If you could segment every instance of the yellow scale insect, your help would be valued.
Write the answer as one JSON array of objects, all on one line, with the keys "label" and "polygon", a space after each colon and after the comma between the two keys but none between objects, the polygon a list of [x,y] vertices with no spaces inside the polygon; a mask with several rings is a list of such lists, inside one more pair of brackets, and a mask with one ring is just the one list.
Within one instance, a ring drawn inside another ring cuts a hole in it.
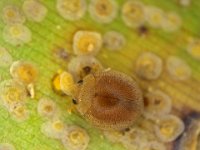
[{"label": "yellow scale insect", "polygon": [[73,49],[75,54],[78,55],[96,55],[99,51],[102,46],[102,38],[100,33],[92,31],[77,31],[74,36],[73,41]]},{"label": "yellow scale insect", "polygon": [[34,64],[30,63],[32,62],[24,61],[20,61],[22,60],[18,61],[13,62],[13,63],[10,68],[10,73],[13,78],[18,81],[26,85],[28,85],[35,82],[37,78],[38,73],[37,69]]}]

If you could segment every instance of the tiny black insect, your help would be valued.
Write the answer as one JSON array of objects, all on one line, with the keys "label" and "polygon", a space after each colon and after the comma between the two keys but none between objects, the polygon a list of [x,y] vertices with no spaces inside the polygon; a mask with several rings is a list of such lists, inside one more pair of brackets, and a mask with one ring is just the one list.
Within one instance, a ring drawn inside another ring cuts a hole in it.
[{"label": "tiny black insect", "polygon": [[83,80],[80,80],[76,83],[81,84],[83,83]]},{"label": "tiny black insect", "polygon": [[77,104],[77,100],[73,99],[72,100],[73,104],[77,105],[75,104]]}]

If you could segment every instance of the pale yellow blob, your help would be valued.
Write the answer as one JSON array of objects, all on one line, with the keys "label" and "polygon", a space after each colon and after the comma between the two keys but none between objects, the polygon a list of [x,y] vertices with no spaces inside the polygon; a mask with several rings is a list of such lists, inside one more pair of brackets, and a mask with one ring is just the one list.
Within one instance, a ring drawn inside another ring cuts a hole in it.
[{"label": "pale yellow blob", "polygon": [[10,44],[15,46],[17,45],[21,45],[27,43],[31,41],[31,36],[32,36],[31,32],[25,25],[19,24],[11,24],[13,25],[8,25],[4,27],[3,32],[3,37],[6,42]]},{"label": "pale yellow blob", "polygon": [[102,38],[100,33],[92,31],[77,31],[74,36],[73,41],[73,49],[75,54],[78,55],[96,55],[99,51],[102,45]]},{"label": "pale yellow blob", "polygon": [[21,24],[25,22],[25,18],[23,14],[20,9],[16,6],[12,5],[7,5],[3,8],[2,12],[2,16],[4,23],[9,24],[19,24],[17,23]]},{"label": "pale yellow blob", "polygon": [[22,7],[25,14],[27,18],[28,19],[32,21],[39,22],[43,21],[47,14],[47,10],[48,11],[46,7],[37,0],[25,0]]},{"label": "pale yellow blob", "polygon": [[64,19],[72,21],[78,20],[82,18],[85,14],[87,7],[86,1],[84,0],[57,0],[57,2],[56,7],[58,12]]},{"label": "pale yellow blob", "polygon": [[65,130],[61,139],[63,144],[65,148],[72,150],[85,150],[87,147],[90,140],[90,138],[86,131],[84,129],[77,126],[71,126],[67,128],[65,129],[67,130]]},{"label": "pale yellow blob", "polygon": [[126,1],[122,7],[122,18],[124,22],[127,26],[135,28],[135,27],[139,27],[139,26],[144,24],[145,20],[145,12],[144,5],[141,3],[129,0],[130,1]]},{"label": "pale yellow blob", "polygon": [[18,81],[26,85],[28,85],[35,82],[38,76],[38,71],[35,66],[31,62],[25,61],[15,61],[10,68],[10,72],[13,78]]},{"label": "pale yellow blob", "polygon": [[92,18],[94,20],[100,23],[109,23],[113,21],[117,15],[118,11],[118,6],[115,0],[91,0],[90,6],[89,7],[89,11],[90,15]]}]

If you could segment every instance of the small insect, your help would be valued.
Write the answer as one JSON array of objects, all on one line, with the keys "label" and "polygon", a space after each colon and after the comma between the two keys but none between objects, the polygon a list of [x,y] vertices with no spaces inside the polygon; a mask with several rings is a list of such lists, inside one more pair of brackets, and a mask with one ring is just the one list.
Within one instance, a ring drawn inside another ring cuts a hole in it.
[{"label": "small insect", "polygon": [[143,111],[143,102],[142,93],[136,82],[131,78],[124,74],[116,71],[109,70],[103,71],[90,74],[83,78],[83,81],[81,85],[79,83],[77,86],[77,91],[73,97],[78,101],[76,106],[78,111],[88,120],[95,126],[104,129],[123,129],[128,127],[134,124],[134,123],[140,116]]},{"label": "small insect", "polygon": [[89,12],[92,19],[100,23],[109,23],[113,21],[117,15],[118,13],[118,6],[116,2],[114,1],[116,0],[91,0],[91,3],[89,7]]},{"label": "small insect", "polygon": [[46,16],[47,12],[47,8],[38,1],[36,0],[25,0],[22,7],[25,14],[28,19],[32,21],[39,22],[43,21]]},{"label": "small insect", "polygon": [[81,19],[85,14],[87,8],[87,4],[85,0],[57,0],[57,5],[56,5],[58,13],[65,19],[68,20],[73,21]]}]

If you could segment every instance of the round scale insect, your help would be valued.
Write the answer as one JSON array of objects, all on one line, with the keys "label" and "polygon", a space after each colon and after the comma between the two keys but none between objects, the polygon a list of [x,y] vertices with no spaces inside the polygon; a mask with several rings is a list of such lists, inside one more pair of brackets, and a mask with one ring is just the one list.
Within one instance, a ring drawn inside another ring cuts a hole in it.
[{"label": "round scale insect", "polygon": [[89,8],[89,12],[93,20],[94,20],[100,23],[109,23],[117,16],[118,10],[118,6],[116,2],[114,1],[116,0],[92,0],[90,5]]},{"label": "round scale insect", "polygon": [[158,121],[156,125],[155,126],[155,132],[157,136],[159,139],[160,140],[164,142],[171,142],[173,141],[184,131],[185,127],[183,121],[179,118],[173,115],[166,115],[158,119]]},{"label": "round scale insect", "polygon": [[20,61],[22,60],[18,61],[13,62],[13,63],[10,68],[10,73],[13,78],[18,81],[26,85],[28,85],[35,82],[37,78],[38,72],[35,66],[35,65],[30,62],[26,61]]},{"label": "round scale insect", "polygon": [[29,117],[29,112],[25,105],[19,104],[14,104],[16,105],[12,105],[9,109],[9,111],[11,115],[14,119],[15,120],[19,122],[21,122],[27,120]]},{"label": "round scale insect", "polygon": [[162,25],[162,29],[168,32],[172,32],[176,31],[181,27],[182,23],[182,21],[180,17],[177,13],[172,12],[168,12],[170,13],[167,13],[164,21]]},{"label": "round scale insect", "polygon": [[58,13],[65,19],[68,20],[73,21],[81,19],[84,15],[86,11],[87,7],[87,4],[85,0],[57,0],[57,5],[56,5]]},{"label": "round scale insect", "polygon": [[78,81],[82,79],[87,75],[91,73],[92,73],[102,70],[103,68],[101,64],[95,57],[89,56],[78,56],[80,57],[76,57],[72,59],[68,65],[68,70],[73,76],[75,81]]},{"label": "round scale insect", "polygon": [[92,31],[77,31],[74,36],[73,39],[73,49],[75,54],[78,55],[96,55],[99,51],[102,45],[102,38],[100,33]]},{"label": "round scale insect", "polygon": [[136,62],[136,72],[138,76],[144,79],[150,80],[154,80],[158,78],[159,78],[160,75],[162,71],[163,67],[163,63],[160,57],[153,53],[149,52],[145,52],[141,54],[138,58]]},{"label": "round scale insect", "polygon": [[61,140],[65,148],[66,147],[67,149],[74,150],[85,150],[88,146],[88,144],[90,140],[90,138],[88,134],[85,129],[82,128],[77,126],[68,126],[70,127],[66,128],[62,135]]},{"label": "round scale insect", "polygon": [[38,1],[36,0],[25,0],[22,7],[25,14],[28,19],[32,21],[39,22],[43,21],[46,16],[47,12],[47,8]]},{"label": "round scale insect", "polygon": [[186,80],[190,78],[192,73],[190,66],[183,60],[182,59],[175,56],[172,56],[168,57],[166,65],[166,69],[172,79],[179,81],[181,81]]},{"label": "round scale insect", "polygon": [[126,40],[123,34],[119,32],[115,31],[109,31],[106,33],[105,34],[103,38],[103,42],[105,47],[110,50],[114,50],[113,51],[121,49],[125,44],[126,42]]},{"label": "round scale insect", "polygon": [[52,138],[59,139],[61,138],[65,128],[65,124],[59,119],[54,119],[56,120],[52,120],[44,123],[41,127],[41,132],[46,136]]},{"label": "round scale insect", "polygon": [[23,14],[17,6],[12,5],[8,5],[4,7],[2,11],[2,18],[4,22],[4,23],[9,24],[14,24],[18,23],[21,24],[25,22],[25,18]]},{"label": "round scale insect", "polygon": [[165,16],[164,12],[160,9],[156,7],[150,6],[148,7],[146,7],[145,10],[147,23],[151,26],[155,28],[162,27],[162,25],[165,20]]},{"label": "round scale insect", "polygon": [[158,116],[162,116],[168,114],[171,110],[172,105],[171,103],[171,99],[168,95],[163,92],[159,90],[155,90],[155,91],[150,92],[146,94],[145,93],[144,100],[145,107],[144,111],[145,109],[144,114],[144,116],[149,119],[154,119],[158,117]]},{"label": "round scale insect", "polygon": [[10,44],[15,46],[17,45],[21,45],[25,43],[27,43],[31,41],[31,37],[32,35],[30,30],[25,25],[19,24],[13,24],[11,25],[6,25],[3,30],[3,37],[6,42]]},{"label": "round scale insect", "polygon": [[53,118],[57,117],[58,113],[58,109],[57,106],[54,101],[51,100],[46,98],[43,98],[39,100],[37,110],[39,115],[43,117],[49,118]]},{"label": "round scale insect", "polygon": [[125,24],[128,26],[133,28],[138,27],[144,24],[145,20],[145,12],[144,5],[141,3],[129,0],[127,1],[126,1],[122,7],[122,18]]},{"label": "round scale insect", "polygon": [[2,82],[1,81],[0,88],[0,93],[1,93],[0,97],[2,102],[5,107],[9,109],[13,104],[20,103],[24,103],[26,99],[27,95],[27,93],[25,87],[21,84],[20,84],[14,80],[10,79],[11,80],[6,80]]},{"label": "round scale insect", "polygon": [[82,83],[77,85],[77,91],[74,96],[74,99],[77,100],[77,106],[76,104],[77,109],[80,113],[82,115],[88,120],[95,126],[99,128],[106,129],[122,129],[130,126],[134,124],[136,120],[138,120],[140,116],[143,111],[143,100],[141,91],[137,84],[133,79],[126,75],[122,73],[116,71],[108,70],[98,72],[88,75],[84,78]]}]

